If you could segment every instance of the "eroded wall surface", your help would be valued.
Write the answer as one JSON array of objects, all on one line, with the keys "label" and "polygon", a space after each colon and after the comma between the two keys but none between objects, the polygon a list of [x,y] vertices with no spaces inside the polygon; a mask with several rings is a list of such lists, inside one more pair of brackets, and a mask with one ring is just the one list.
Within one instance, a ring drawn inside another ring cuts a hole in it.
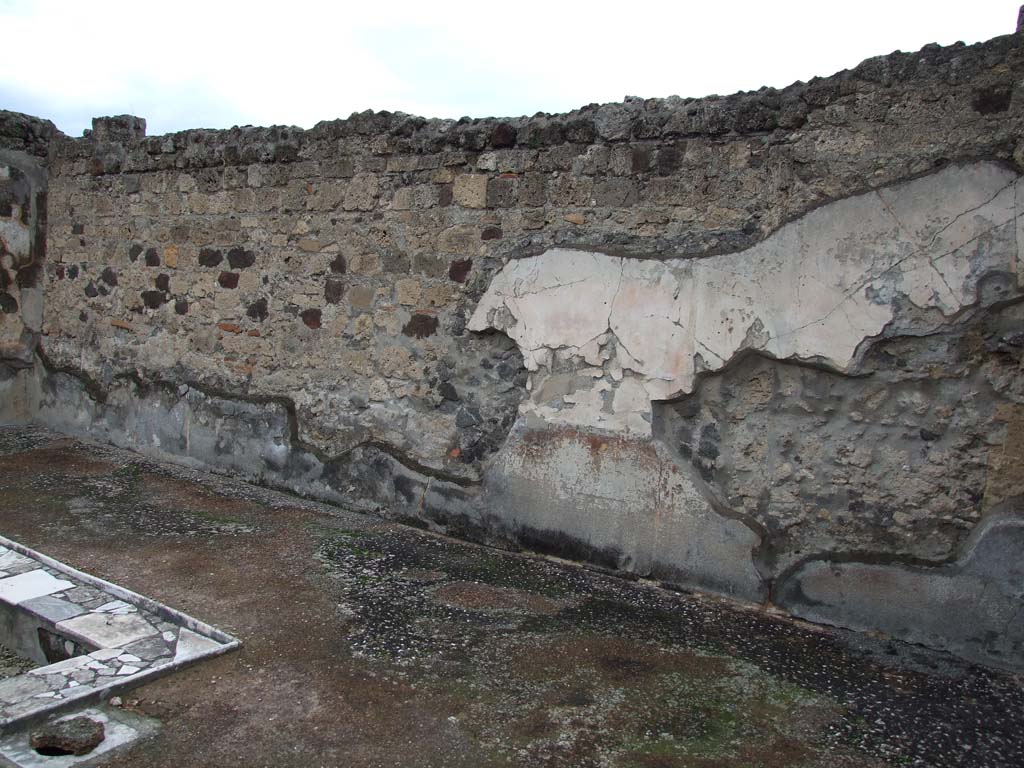
[{"label": "eroded wall surface", "polygon": [[36,411],[38,396],[38,379],[35,364],[35,354],[43,324],[43,263],[46,251],[46,160],[49,139],[57,132],[51,123],[12,113],[0,113],[0,423],[14,423],[28,421]]},{"label": "eroded wall surface", "polygon": [[[640,100],[514,120],[430,121],[399,114],[365,113],[311,128],[242,128],[147,137],[137,117],[100,118],[90,136],[51,144],[40,421],[163,457],[224,471],[487,542],[566,556],[670,583],[773,604],[820,621],[877,629],[1011,666],[1024,666],[1024,637],[1013,560],[1021,511],[1021,259],[1024,65],[1019,34],[990,41],[877,58],[825,80],[721,98]],[[941,615],[952,589],[963,607],[948,630],[907,617]]]}]

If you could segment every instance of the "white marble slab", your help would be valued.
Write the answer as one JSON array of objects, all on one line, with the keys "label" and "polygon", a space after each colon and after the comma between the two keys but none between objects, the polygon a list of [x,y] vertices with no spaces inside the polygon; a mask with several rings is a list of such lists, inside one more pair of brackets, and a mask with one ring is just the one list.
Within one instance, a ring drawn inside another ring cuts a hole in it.
[{"label": "white marble slab", "polygon": [[56,578],[40,568],[32,571],[9,577],[0,580],[0,601],[15,605],[28,600],[62,591],[73,586],[72,582]]},{"label": "white marble slab", "polygon": [[0,547],[0,572],[9,572],[19,568],[23,570],[28,566],[34,565],[34,561],[27,557],[7,548]]},{"label": "white marble slab", "polygon": [[220,644],[213,640],[190,630],[182,627],[179,634],[175,656],[173,662],[177,663],[213,652],[219,648]]},{"label": "white marble slab", "polygon": [[136,614],[115,615],[95,613],[90,613],[57,623],[57,628],[74,634],[101,648],[115,648],[158,633],[156,628]]}]

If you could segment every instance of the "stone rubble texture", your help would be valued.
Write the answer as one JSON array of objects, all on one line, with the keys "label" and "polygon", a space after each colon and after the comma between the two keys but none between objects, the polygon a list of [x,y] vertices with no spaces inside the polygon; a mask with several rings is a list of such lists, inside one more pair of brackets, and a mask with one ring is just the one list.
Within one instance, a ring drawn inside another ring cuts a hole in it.
[{"label": "stone rubble texture", "polygon": [[[924,641],[986,661],[1024,667],[1024,627],[995,642],[1019,601],[1010,564],[980,580],[971,576],[979,547],[1015,552],[1005,526],[1022,517],[1024,421],[1021,255],[1024,153],[1024,56],[1020,32],[969,47],[959,44],[873,58],[831,77],[726,97],[638,99],[529,118],[446,121],[370,111],[303,130],[279,126],[145,136],[145,121],[132,116],[97,118],[88,136],[72,140],[36,118],[0,113],[0,191],[5,227],[0,420],[29,421],[488,543],[564,556],[682,586],[766,602],[814,619],[918,637],[879,606],[909,603],[903,579],[958,583],[966,607],[945,633],[926,631]],[[841,562],[842,584],[825,587],[818,574]]]},{"label": "stone rubble texture", "polygon": [[29,745],[35,750],[47,754],[46,750],[51,750],[50,755],[72,754],[78,756],[87,754],[96,748],[105,738],[105,728],[102,722],[82,716],[64,719],[32,732]]}]

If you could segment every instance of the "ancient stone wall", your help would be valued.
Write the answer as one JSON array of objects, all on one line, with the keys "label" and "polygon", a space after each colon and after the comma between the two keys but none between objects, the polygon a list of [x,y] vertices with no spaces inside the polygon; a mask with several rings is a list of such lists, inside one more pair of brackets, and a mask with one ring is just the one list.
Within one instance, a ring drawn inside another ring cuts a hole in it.
[{"label": "ancient stone wall", "polygon": [[[493,543],[571,557],[682,587],[712,590],[830,622],[887,631],[997,663],[1024,666],[1024,620],[1019,583],[1024,414],[1020,258],[1024,108],[1024,53],[1020,34],[989,41],[876,58],[830,78],[726,97],[641,100],[519,119],[444,121],[368,112],[311,128],[240,128],[149,137],[137,117],[99,118],[90,136],[51,143],[39,421],[148,452]],[[956,619],[937,620],[954,593],[963,607]],[[891,608],[907,604],[910,581],[919,595],[913,614]]]}]

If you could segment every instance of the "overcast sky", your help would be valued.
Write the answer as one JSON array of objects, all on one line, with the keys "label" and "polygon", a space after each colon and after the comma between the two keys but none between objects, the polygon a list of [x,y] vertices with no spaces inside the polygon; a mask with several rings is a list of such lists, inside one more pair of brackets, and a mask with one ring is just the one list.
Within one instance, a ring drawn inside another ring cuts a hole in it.
[{"label": "overcast sky", "polygon": [[444,118],[529,115],[539,111],[560,112],[595,102],[619,101],[625,96],[698,96],[785,85],[854,66],[864,59],[896,50],[913,51],[928,43],[976,42],[1013,32],[1020,0],[925,1],[907,0],[713,2],[571,2],[523,0],[376,1],[355,3],[297,0],[230,2],[184,0],[0,1],[4,65],[0,70],[0,107],[48,118],[67,134],[80,135],[93,116],[129,113],[147,118],[149,135],[199,127],[284,124],[306,127],[371,107]]}]

